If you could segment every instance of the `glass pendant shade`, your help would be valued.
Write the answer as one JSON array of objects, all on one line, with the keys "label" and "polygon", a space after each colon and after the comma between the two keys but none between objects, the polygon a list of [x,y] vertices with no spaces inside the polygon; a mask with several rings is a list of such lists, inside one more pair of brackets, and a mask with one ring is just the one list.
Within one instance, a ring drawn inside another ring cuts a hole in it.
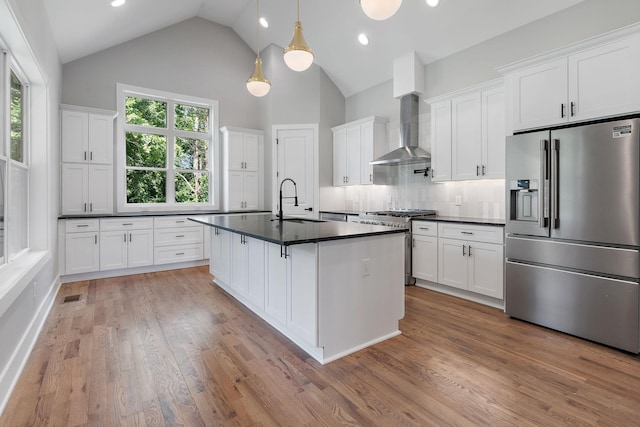
[{"label": "glass pendant shade", "polygon": [[376,20],[384,20],[389,18],[395,14],[402,4],[402,0],[360,0],[360,4],[365,14],[370,18]]},{"label": "glass pendant shade", "polygon": [[289,45],[284,51],[284,61],[289,68],[295,71],[303,71],[309,68],[313,62],[314,58],[313,52],[306,43],[302,31],[302,26],[299,20],[295,24],[293,37]]},{"label": "glass pendant shade", "polygon": [[271,85],[268,79],[267,80],[262,71],[262,62],[260,57],[256,58],[254,71],[246,83],[247,90],[254,96],[259,97],[265,96],[270,90]]}]

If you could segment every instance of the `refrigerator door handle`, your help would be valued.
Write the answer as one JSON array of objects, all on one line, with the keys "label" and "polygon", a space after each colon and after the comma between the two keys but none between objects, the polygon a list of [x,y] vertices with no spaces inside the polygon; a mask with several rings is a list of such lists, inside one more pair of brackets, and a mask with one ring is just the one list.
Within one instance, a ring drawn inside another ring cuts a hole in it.
[{"label": "refrigerator door handle", "polygon": [[539,215],[538,214],[540,228],[547,228],[547,222],[549,215],[549,203],[548,201],[549,193],[548,160],[548,140],[542,139],[540,142],[540,178],[542,184],[540,190],[540,202],[538,203]]},{"label": "refrigerator door handle", "polygon": [[551,146],[551,168],[552,196],[552,210],[551,227],[556,229],[559,228],[559,147],[560,141],[557,139],[553,139]]}]

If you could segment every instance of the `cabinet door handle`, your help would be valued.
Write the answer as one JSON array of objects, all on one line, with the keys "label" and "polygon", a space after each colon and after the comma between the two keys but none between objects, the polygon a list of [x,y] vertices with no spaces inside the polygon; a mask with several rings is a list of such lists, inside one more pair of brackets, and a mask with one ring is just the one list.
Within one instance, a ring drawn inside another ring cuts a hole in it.
[{"label": "cabinet door handle", "polygon": [[476,176],[479,176],[480,174],[480,167],[478,164],[476,167]]},{"label": "cabinet door handle", "polygon": [[483,176],[486,175],[486,166],[484,165],[482,165],[482,174]]},{"label": "cabinet door handle", "polygon": [[98,242],[97,238],[97,235],[98,234],[94,235],[94,244],[98,245],[97,244]]},{"label": "cabinet door handle", "polygon": [[93,210],[93,208],[92,204],[93,206],[92,202],[88,205],[90,205],[90,212],[94,211]]},{"label": "cabinet door handle", "polygon": [[93,159],[93,153],[91,150],[90,155],[90,161],[94,160]]},{"label": "cabinet door handle", "polygon": [[370,182],[374,181],[372,179],[372,174],[370,174]]},{"label": "cabinet door handle", "polygon": [[472,251],[472,248],[469,244],[468,251],[468,256],[470,257],[472,254],[471,249]]},{"label": "cabinet door handle", "polygon": [[466,245],[463,245],[462,250],[462,255],[465,256],[466,254]]},{"label": "cabinet door handle", "polygon": [[563,103],[561,103],[561,118],[564,118],[565,116],[565,104]]},{"label": "cabinet door handle", "polygon": [[86,212],[87,210],[87,203],[84,203],[83,206],[83,212]]},{"label": "cabinet door handle", "polygon": [[570,102],[570,116],[573,117],[574,117],[575,113],[574,108],[575,108],[575,104],[572,100],[572,102]]},{"label": "cabinet door handle", "polygon": [[129,242],[133,241],[132,240],[132,233],[129,233]]},{"label": "cabinet door handle", "polygon": [[415,249],[415,238],[413,238],[412,241],[412,245]]},{"label": "cabinet door handle", "polygon": [[123,239],[125,240],[123,240],[126,244],[127,240],[126,233],[123,233]]},{"label": "cabinet door handle", "polygon": [[84,159],[86,162],[87,158],[87,153],[88,152],[84,151]]}]

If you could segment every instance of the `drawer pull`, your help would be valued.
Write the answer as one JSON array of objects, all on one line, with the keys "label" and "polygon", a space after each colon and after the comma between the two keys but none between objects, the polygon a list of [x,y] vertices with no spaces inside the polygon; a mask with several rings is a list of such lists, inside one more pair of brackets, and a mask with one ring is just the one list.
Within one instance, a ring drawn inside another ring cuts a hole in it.
[{"label": "drawer pull", "polygon": [[462,230],[461,234],[469,235],[473,235],[474,234],[473,232],[463,231]]},{"label": "drawer pull", "polygon": [[183,235],[176,235],[176,238],[182,238],[186,236]]},{"label": "drawer pull", "polygon": [[183,223],[186,221],[182,220],[176,220],[176,223]]},{"label": "drawer pull", "polygon": [[421,230],[427,230],[427,231],[431,228],[427,227],[417,227]]},{"label": "drawer pull", "polygon": [[184,252],[180,252],[175,254],[177,255],[175,256],[184,255]]},{"label": "drawer pull", "polygon": [[90,225],[86,224],[80,224],[75,226],[78,228],[82,228],[87,227]]},{"label": "drawer pull", "polygon": [[132,223],[124,223],[121,225],[126,226],[131,226],[134,224]]}]

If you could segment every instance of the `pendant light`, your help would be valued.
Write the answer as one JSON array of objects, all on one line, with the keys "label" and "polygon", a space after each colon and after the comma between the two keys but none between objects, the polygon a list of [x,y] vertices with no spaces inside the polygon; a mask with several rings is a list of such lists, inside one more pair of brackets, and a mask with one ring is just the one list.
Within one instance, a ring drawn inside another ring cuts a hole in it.
[{"label": "pendant light", "polygon": [[376,20],[384,20],[389,18],[395,14],[402,4],[402,0],[359,0],[361,6],[365,14],[370,18]]},{"label": "pendant light", "polygon": [[289,45],[284,51],[284,61],[289,68],[295,71],[303,71],[309,68],[313,62],[314,56],[313,52],[306,43],[303,36],[299,13],[299,0],[297,0],[297,20],[294,26],[294,32],[293,37]]},{"label": "pendant light", "polygon": [[262,71],[262,62],[260,56],[259,29],[259,0],[256,0],[257,20],[256,19],[257,48],[256,46],[257,56],[253,73],[249,78],[246,83],[247,90],[254,96],[259,97],[265,96],[270,90],[271,85],[268,79],[267,80]]}]

